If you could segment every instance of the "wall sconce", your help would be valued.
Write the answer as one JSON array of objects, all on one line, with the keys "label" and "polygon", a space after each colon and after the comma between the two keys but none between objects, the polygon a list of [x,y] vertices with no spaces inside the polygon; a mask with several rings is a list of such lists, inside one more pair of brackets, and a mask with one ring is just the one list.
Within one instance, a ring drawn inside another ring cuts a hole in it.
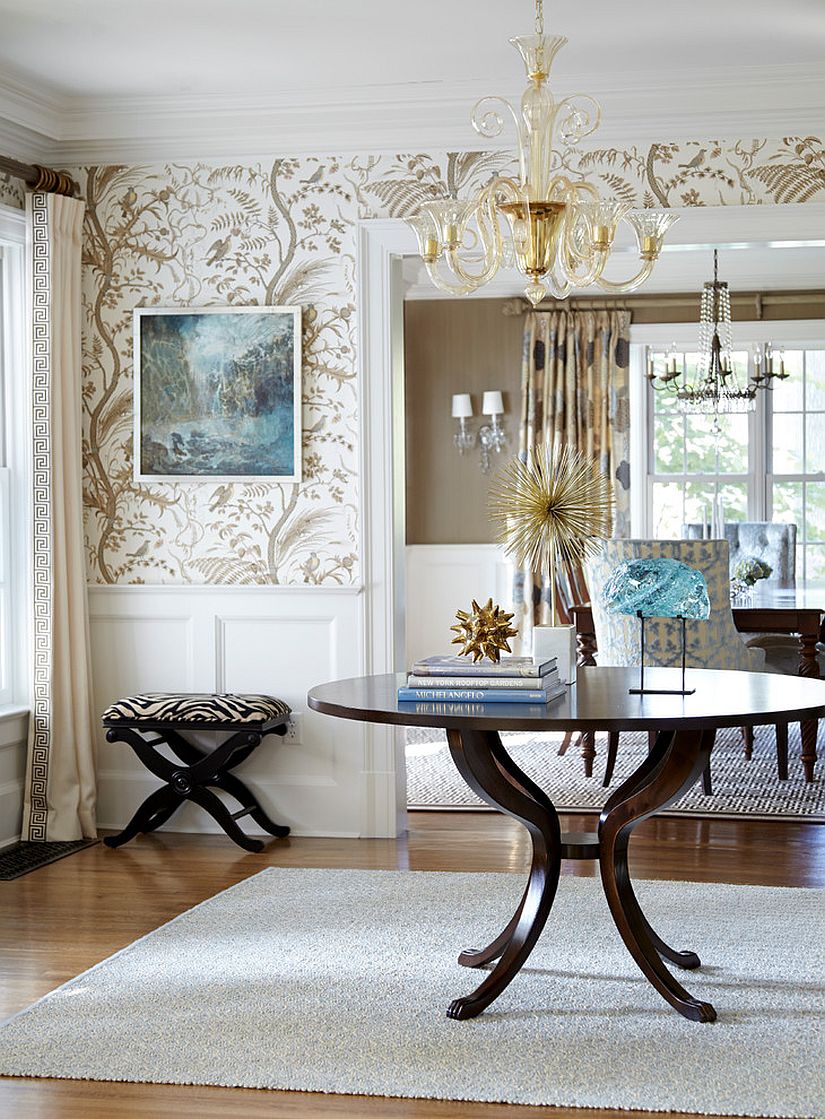
[{"label": "wall sconce", "polygon": [[481,445],[481,468],[485,474],[489,472],[491,466],[490,455],[492,451],[499,453],[507,444],[507,436],[498,418],[504,414],[504,409],[501,391],[484,391],[482,408],[483,414],[491,417],[491,422],[481,427],[479,431],[479,438]]},{"label": "wall sconce", "polygon": [[452,417],[458,419],[459,423],[458,429],[454,435],[454,443],[461,454],[475,446],[476,442],[476,433],[466,426],[466,420],[474,415],[470,393],[452,395]]}]

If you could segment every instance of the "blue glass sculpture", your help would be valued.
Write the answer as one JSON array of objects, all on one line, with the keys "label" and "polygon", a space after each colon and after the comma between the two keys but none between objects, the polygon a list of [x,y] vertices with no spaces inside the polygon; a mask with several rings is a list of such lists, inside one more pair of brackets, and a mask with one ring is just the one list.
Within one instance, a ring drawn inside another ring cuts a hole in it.
[{"label": "blue glass sculpture", "polygon": [[602,592],[603,601],[609,612],[646,617],[706,619],[710,616],[710,606],[705,578],[702,572],[682,562],[670,558],[628,559],[613,570]]},{"label": "blue glass sculpture", "polygon": [[[641,646],[639,687],[629,689],[630,694],[668,694],[691,695],[696,689],[685,690],[686,664],[686,619],[704,620],[710,616],[710,605],[705,577],[702,572],[670,557],[625,560],[612,572],[602,592],[603,602],[608,612],[635,615],[640,619],[640,636]],[[644,685],[645,621],[648,617],[671,618],[679,619],[681,624],[681,689],[646,689]]]}]

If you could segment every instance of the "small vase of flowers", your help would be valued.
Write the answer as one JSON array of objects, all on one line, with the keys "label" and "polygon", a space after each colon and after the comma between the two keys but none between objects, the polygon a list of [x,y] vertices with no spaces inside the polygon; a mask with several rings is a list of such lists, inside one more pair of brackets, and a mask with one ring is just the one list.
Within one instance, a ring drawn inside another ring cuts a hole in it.
[{"label": "small vase of flowers", "polygon": [[759,580],[767,578],[771,575],[772,569],[771,565],[753,556],[748,556],[739,561],[733,570],[731,585],[731,598],[735,599],[749,596],[754,586]]}]

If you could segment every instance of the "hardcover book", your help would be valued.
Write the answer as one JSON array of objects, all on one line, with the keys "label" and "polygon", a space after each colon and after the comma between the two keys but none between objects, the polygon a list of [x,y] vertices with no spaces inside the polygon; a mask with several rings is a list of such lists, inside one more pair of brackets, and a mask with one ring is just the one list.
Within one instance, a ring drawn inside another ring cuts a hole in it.
[{"label": "hardcover book", "polygon": [[515,690],[477,687],[473,688],[438,688],[400,687],[398,691],[398,701],[403,702],[435,701],[467,703],[495,703],[500,702],[526,704],[548,703],[553,699],[565,693],[566,689],[564,685],[559,684],[555,690],[537,690],[533,689]]},{"label": "hardcover book", "polygon": [[435,675],[427,676],[410,673],[406,684],[411,687],[442,688],[476,688],[481,687],[503,689],[538,689],[547,690],[554,687],[560,682],[558,672],[554,669],[543,676],[497,676],[493,677],[471,676],[443,676]]},{"label": "hardcover book", "polygon": [[421,659],[415,662],[410,671],[412,675],[468,677],[506,677],[510,676],[543,677],[556,667],[556,657],[551,658],[541,663],[537,663],[530,657],[523,656],[502,658],[501,662],[495,663],[490,661],[474,663],[465,657],[450,655],[438,655]]}]

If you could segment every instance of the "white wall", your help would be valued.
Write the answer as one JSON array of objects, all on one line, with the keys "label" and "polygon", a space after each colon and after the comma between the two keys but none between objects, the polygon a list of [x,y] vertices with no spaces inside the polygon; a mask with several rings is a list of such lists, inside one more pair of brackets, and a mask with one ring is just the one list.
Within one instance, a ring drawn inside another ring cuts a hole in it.
[{"label": "white wall", "polygon": [[410,545],[406,547],[407,569],[406,599],[407,637],[406,659],[407,667],[420,657],[458,651],[449,645],[454,634],[450,632],[458,609],[469,610],[473,598],[483,603],[491,596],[495,602],[507,608],[512,596],[507,565],[503,562],[501,550],[496,544],[471,545]]},{"label": "white wall", "polygon": [[[288,702],[297,714],[298,742],[270,735],[236,772],[254,789],[275,821],[290,825],[296,834],[355,836],[370,833],[371,825],[363,803],[365,783],[365,728],[358,722],[331,718],[306,710],[306,692],[317,683],[361,675],[362,596],[357,588],[245,587],[98,587],[89,587],[90,617],[96,709],[101,712],[114,699],[139,691],[232,691],[275,694]],[[99,800],[98,815],[100,828],[122,828],[141,801],[159,784],[124,743],[107,744],[101,731],[98,760]],[[173,831],[216,832],[220,829],[203,810],[185,803],[165,827]],[[245,819],[244,829],[255,834],[255,826]]]},{"label": "white wall", "polygon": [[3,715],[0,721],[0,849],[21,839],[22,811],[26,756],[28,712]]}]

